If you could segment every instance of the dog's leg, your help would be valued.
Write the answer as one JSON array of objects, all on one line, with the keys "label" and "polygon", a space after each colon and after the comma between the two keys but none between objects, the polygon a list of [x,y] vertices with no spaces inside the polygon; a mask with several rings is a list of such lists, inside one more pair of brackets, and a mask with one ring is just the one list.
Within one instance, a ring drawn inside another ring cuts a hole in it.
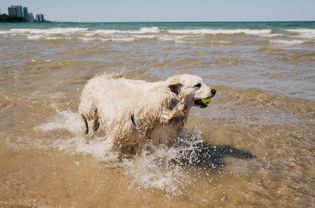
[{"label": "dog's leg", "polygon": [[100,125],[98,118],[97,118],[94,120],[93,127],[94,132],[96,132],[98,129]]},{"label": "dog's leg", "polygon": [[82,123],[83,134],[86,135],[89,133],[89,129],[87,120],[84,115],[81,115],[81,119]]},{"label": "dog's leg", "polygon": [[93,129],[94,133],[97,131],[100,125],[99,120],[98,113],[97,115],[97,110],[96,108],[94,112],[94,116]]},{"label": "dog's leg", "polygon": [[85,116],[83,115],[81,115],[82,127],[83,131],[83,135],[86,143],[89,143],[89,129],[88,122]]}]

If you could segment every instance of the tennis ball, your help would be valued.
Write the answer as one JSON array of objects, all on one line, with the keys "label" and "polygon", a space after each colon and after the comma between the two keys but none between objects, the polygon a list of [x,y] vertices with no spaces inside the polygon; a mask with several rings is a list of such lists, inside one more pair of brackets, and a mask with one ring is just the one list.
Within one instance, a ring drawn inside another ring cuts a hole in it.
[{"label": "tennis ball", "polygon": [[202,101],[201,102],[206,105],[210,103],[212,99],[210,98],[204,98],[200,100]]}]

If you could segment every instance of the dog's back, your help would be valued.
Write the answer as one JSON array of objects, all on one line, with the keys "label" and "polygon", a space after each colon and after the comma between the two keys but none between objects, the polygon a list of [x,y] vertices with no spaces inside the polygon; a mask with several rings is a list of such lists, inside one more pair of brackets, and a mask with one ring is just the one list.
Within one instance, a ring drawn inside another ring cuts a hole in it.
[{"label": "dog's back", "polygon": [[96,110],[96,106],[103,109],[106,109],[106,112],[98,112],[101,113],[106,113],[106,115],[102,115],[102,117],[105,117],[110,120],[124,112],[124,109],[131,108],[137,104],[139,100],[145,98],[146,94],[151,90],[159,84],[155,83],[151,83],[140,80],[134,80],[122,78],[117,79],[110,76],[103,75],[95,77],[88,81],[82,92],[81,101],[79,107],[79,113],[82,114],[91,115]]}]

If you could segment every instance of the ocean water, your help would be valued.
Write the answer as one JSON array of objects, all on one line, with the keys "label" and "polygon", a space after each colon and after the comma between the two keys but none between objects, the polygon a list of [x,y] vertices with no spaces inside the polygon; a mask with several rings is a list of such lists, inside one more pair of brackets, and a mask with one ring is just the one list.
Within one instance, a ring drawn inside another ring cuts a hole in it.
[{"label": "ocean water", "polygon": [[[22,23],[0,24],[0,182],[0,207],[20,206],[31,207],[127,207],[247,207],[315,207],[315,162],[315,22],[175,22],[131,23],[77,23],[65,22],[34,24]],[[127,78],[151,81],[163,80],[175,74],[186,73],[198,75],[208,84],[217,89],[217,94],[212,103],[207,109],[192,108],[185,133],[178,138],[182,145],[171,147],[160,147],[156,153],[119,161],[117,152],[112,151],[104,138],[96,138],[86,145],[80,133],[80,123],[77,111],[81,90],[88,79],[104,71],[109,72],[116,71],[123,72]],[[208,143],[207,154],[200,161],[200,144]],[[247,152],[256,155],[254,159],[244,159]]]}]

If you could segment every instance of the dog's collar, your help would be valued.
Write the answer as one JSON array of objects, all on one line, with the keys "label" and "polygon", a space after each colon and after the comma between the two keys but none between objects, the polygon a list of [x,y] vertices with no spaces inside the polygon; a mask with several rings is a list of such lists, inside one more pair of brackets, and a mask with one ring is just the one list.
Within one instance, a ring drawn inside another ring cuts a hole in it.
[{"label": "dog's collar", "polygon": [[135,126],[136,126],[135,117],[134,119],[134,114],[132,113],[130,117],[131,120],[134,125]]}]

